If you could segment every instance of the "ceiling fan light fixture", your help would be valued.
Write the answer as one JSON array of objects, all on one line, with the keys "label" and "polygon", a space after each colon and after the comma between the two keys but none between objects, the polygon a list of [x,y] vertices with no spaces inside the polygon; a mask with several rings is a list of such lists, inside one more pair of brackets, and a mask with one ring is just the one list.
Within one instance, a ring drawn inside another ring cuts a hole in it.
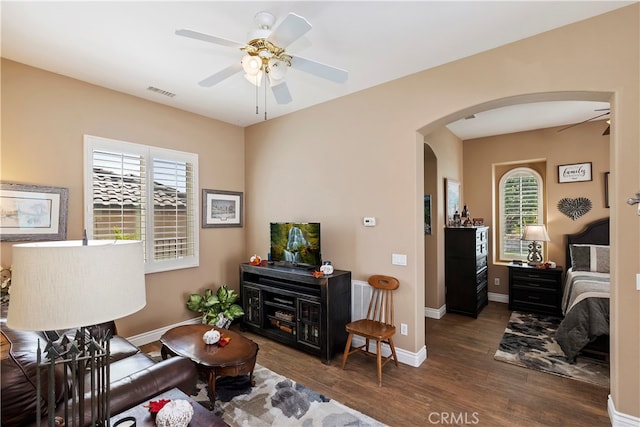
[{"label": "ceiling fan light fixture", "polygon": [[247,73],[244,75],[245,79],[255,86],[259,87],[261,84],[262,79],[263,75],[263,72],[259,70],[256,74],[250,75],[252,74]]},{"label": "ceiling fan light fixture", "polygon": [[279,81],[283,80],[287,72],[288,66],[285,62],[273,58],[268,61],[268,73],[271,78]]},{"label": "ceiling fan light fixture", "polygon": [[261,72],[262,62],[260,58],[256,56],[248,55],[248,54],[243,57],[241,62],[243,70],[250,76],[254,76]]}]

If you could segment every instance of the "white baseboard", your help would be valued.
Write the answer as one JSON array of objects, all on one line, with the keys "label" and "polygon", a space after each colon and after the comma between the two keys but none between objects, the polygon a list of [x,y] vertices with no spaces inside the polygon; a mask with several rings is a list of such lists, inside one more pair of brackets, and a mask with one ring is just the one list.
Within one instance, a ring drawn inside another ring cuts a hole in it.
[{"label": "white baseboard", "polygon": [[[181,322],[136,335],[127,338],[132,344],[138,347],[159,340],[162,335],[168,330],[178,326],[201,323],[201,318],[198,317]],[[418,367],[426,360],[427,356],[426,347],[424,346],[416,353],[410,352],[406,350],[396,347],[396,353],[399,362],[414,367]],[[354,336],[352,343],[353,346],[357,346],[364,345],[365,341],[363,337]],[[382,353],[385,357],[391,354],[389,346],[383,343],[382,349]],[[370,343],[370,351],[375,352],[375,342]]]},{"label": "white baseboard", "polygon": [[[419,351],[415,353],[396,347],[396,354],[399,362],[414,367],[419,367],[427,358],[427,353],[426,346],[423,346]],[[352,347],[357,347],[365,344],[365,339],[358,336],[354,336],[352,342]],[[387,357],[392,354],[388,345],[383,343],[382,348],[382,356]],[[375,341],[370,341],[369,348],[369,352],[376,353]]]},{"label": "white baseboard", "polygon": [[611,422],[612,427],[636,427],[640,426],[640,418],[619,412],[615,409],[615,405],[610,394],[608,397],[608,411]]},{"label": "white baseboard", "polygon": [[157,329],[140,334],[129,337],[126,338],[134,345],[138,347],[156,341],[158,341],[163,334],[174,327],[191,324],[201,324],[201,316],[196,318],[190,319],[185,321],[170,325]]},{"label": "white baseboard", "polygon": [[[428,318],[441,319],[446,313],[446,305],[444,305],[439,308],[435,308],[427,307],[424,308],[424,316]],[[509,295],[504,294],[488,292],[488,300],[495,302],[508,304]]]},{"label": "white baseboard", "polygon": [[441,319],[446,313],[446,305],[444,305],[439,308],[435,308],[425,307],[424,310],[424,316],[428,318],[439,319]]},{"label": "white baseboard", "polygon": [[490,301],[509,304],[509,295],[507,294],[489,292],[488,295],[488,300]]}]

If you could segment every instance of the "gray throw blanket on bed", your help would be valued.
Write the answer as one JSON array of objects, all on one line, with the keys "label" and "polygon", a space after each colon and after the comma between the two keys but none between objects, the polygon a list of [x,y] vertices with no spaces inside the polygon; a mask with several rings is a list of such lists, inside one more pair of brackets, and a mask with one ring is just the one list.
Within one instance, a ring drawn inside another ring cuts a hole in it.
[{"label": "gray throw blanket on bed", "polygon": [[555,338],[565,354],[569,362],[573,363],[581,350],[590,342],[595,340],[599,335],[609,335],[609,304],[610,300],[607,298],[588,298],[579,302],[568,312],[558,328]]}]

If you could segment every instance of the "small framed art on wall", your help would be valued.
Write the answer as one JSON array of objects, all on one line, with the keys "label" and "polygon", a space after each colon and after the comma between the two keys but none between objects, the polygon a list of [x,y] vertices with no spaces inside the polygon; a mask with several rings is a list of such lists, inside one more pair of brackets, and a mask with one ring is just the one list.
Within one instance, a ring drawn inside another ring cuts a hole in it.
[{"label": "small framed art on wall", "polygon": [[228,227],[243,227],[243,193],[231,191],[202,189],[202,228]]}]

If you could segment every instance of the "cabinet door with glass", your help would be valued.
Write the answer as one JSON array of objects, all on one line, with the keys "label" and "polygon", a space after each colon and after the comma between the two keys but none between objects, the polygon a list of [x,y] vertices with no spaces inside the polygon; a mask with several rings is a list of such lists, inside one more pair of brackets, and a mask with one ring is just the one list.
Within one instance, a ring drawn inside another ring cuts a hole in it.
[{"label": "cabinet door with glass", "polygon": [[244,286],[243,291],[243,305],[245,308],[244,322],[258,327],[262,327],[262,293],[260,289],[250,286]]},{"label": "cabinet door with glass", "polygon": [[319,301],[302,298],[297,298],[298,310],[298,342],[311,346],[315,348],[320,348],[321,338],[321,305]]}]

